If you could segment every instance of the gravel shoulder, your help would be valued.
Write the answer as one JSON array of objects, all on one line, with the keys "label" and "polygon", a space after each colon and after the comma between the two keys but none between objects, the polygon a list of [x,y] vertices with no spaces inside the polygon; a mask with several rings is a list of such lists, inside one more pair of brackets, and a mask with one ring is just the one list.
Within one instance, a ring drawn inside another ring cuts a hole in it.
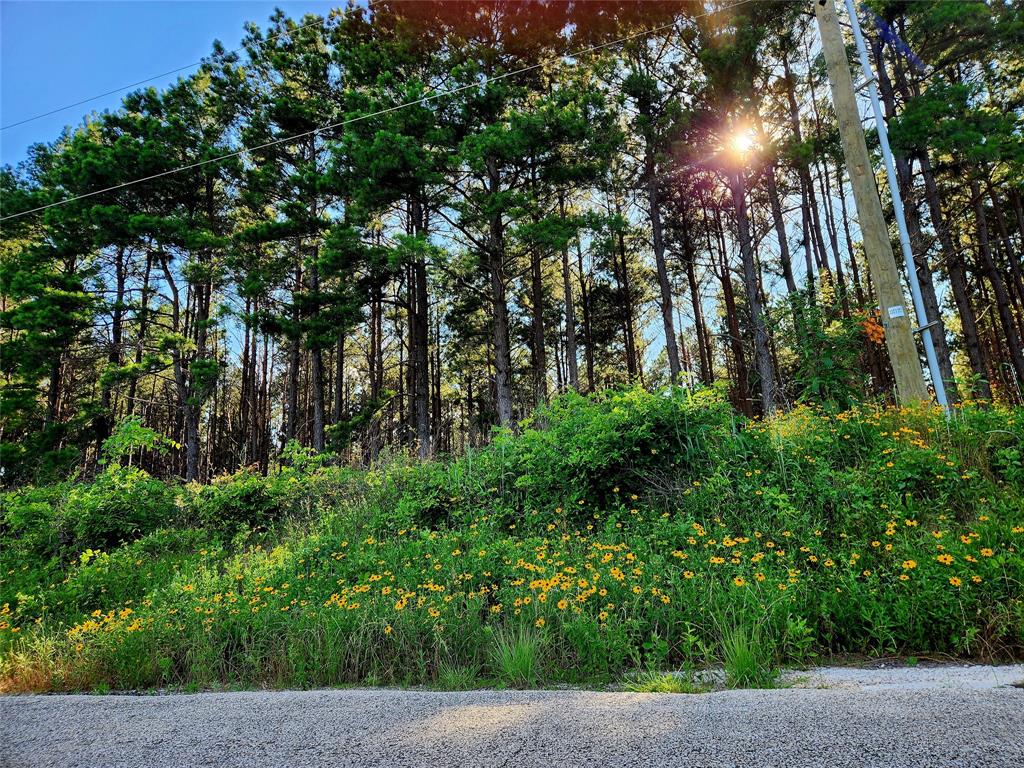
[{"label": "gravel shoulder", "polygon": [[351,766],[355,767],[512,766],[519,768],[563,766],[923,766],[1024,766],[1024,690],[1011,685],[1024,677],[1024,666],[996,668],[980,667],[901,668],[889,670],[811,670],[793,683],[806,686],[764,691],[723,691],[693,696],[577,691],[477,691],[457,693],[368,689],[121,696],[0,696],[0,764],[6,768],[45,766]]}]

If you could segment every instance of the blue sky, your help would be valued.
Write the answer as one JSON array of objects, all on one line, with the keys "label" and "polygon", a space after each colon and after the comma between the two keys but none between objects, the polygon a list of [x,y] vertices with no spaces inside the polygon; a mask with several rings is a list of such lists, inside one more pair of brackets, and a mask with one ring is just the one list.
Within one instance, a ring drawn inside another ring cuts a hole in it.
[{"label": "blue sky", "polygon": [[[255,0],[103,0],[1,0],[0,5],[0,125],[5,125],[198,61],[210,52],[213,40],[218,38],[229,50],[241,43],[244,21],[265,22],[277,6],[296,18],[308,12],[324,13],[346,1],[286,0],[267,2]],[[13,165],[24,159],[31,144],[56,139],[66,125],[76,124],[89,112],[117,108],[124,91],[0,132],[0,163]],[[152,81],[156,85],[170,83],[180,74]]]}]

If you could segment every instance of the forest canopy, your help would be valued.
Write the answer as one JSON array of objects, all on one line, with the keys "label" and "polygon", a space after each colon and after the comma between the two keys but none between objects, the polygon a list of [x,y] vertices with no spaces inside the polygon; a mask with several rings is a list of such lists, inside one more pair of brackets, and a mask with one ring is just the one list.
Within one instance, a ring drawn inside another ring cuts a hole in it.
[{"label": "forest canopy", "polygon": [[[279,10],[266,23],[251,23],[237,52],[215,43],[203,66],[168,87],[134,90],[117,109],[87,117],[1,172],[0,335],[2,342],[2,484],[12,485],[92,472],[125,444],[153,475],[202,481],[249,466],[265,474],[292,445],[365,464],[385,451],[427,456],[485,444],[496,426],[514,427],[558,394],[631,386],[717,388],[741,416],[758,418],[806,401],[830,408],[895,397],[882,317],[866,263],[813,14],[805,2],[379,2],[294,19]],[[891,137],[910,239],[943,381],[952,398],[1022,403],[1024,375],[1024,14],[1017,3],[870,0],[860,13]],[[889,221],[893,207],[883,172],[878,186]]]}]

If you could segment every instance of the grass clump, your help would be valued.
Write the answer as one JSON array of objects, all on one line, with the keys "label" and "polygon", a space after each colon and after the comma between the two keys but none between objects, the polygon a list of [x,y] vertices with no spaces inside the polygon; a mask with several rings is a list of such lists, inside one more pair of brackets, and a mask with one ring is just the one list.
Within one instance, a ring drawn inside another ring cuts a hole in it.
[{"label": "grass clump", "polygon": [[651,670],[646,670],[626,679],[623,687],[626,691],[640,693],[692,694],[706,692],[708,688],[677,674],[671,673],[663,673]]},{"label": "grass clump", "polygon": [[494,632],[490,653],[492,671],[500,682],[513,687],[530,687],[536,684],[540,675],[540,662],[541,640],[540,634],[526,626],[502,626]]},{"label": "grass clump", "polygon": [[734,624],[724,629],[721,640],[721,648],[722,660],[726,676],[726,684],[732,688],[774,688],[779,676],[779,671],[775,662],[773,646],[767,640],[762,630],[757,625]]},{"label": "grass clump", "polygon": [[481,686],[480,669],[478,665],[462,665],[445,660],[440,662],[437,673],[436,688],[445,691],[461,691],[470,690]]}]

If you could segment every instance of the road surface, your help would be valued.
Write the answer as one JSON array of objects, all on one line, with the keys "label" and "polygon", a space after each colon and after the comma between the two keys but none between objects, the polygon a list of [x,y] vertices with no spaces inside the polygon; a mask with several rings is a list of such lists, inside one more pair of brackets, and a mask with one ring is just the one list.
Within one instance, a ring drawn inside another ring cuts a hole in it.
[{"label": "road surface", "polygon": [[[365,767],[506,766],[513,768],[577,766],[757,766],[821,766],[1024,767],[1024,689],[1006,685],[1007,674],[983,684],[950,683],[922,669],[923,683],[891,685],[877,672],[865,686],[840,680],[841,688],[786,688],[767,691],[725,691],[698,695],[571,691],[481,691],[453,693],[369,689],[122,696],[0,696],[0,765],[12,768],[43,766],[134,766],[150,768],[197,766],[299,766]],[[806,686],[828,684],[827,674],[800,678]]]}]

